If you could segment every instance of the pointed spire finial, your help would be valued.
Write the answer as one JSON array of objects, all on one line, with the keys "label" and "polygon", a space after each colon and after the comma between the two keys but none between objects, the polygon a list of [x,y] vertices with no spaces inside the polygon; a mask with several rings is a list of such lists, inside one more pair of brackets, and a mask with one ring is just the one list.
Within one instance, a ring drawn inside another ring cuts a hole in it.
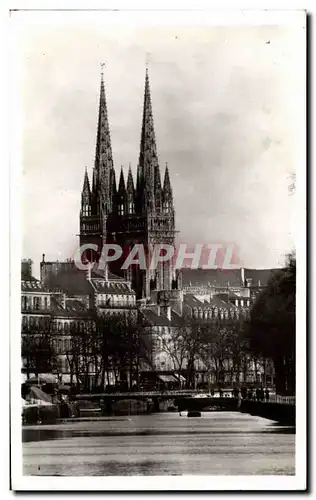
[{"label": "pointed spire finial", "polygon": [[124,192],[125,190],[125,183],[123,167],[121,164],[120,176],[119,183],[119,192]]},{"label": "pointed spire finial", "polygon": [[104,75],[104,71],[106,64],[105,62],[101,62],[100,64],[101,70],[101,79],[103,79]]}]

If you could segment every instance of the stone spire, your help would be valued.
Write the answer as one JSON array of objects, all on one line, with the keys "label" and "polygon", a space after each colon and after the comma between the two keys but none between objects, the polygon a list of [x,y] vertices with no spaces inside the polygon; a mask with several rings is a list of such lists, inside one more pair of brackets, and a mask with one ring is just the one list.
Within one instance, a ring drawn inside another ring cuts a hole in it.
[{"label": "stone spire", "polygon": [[154,175],[154,185],[155,199],[155,203],[156,211],[160,211],[162,207],[162,191],[161,180],[159,164],[155,166]]},{"label": "stone spire", "polygon": [[128,194],[133,196],[134,198],[134,185],[132,173],[131,166],[131,164],[129,164],[128,176],[127,181],[127,185],[126,189]]},{"label": "stone spire", "polygon": [[87,167],[85,167],[84,181],[83,186],[82,193],[82,197],[89,197],[89,199],[91,194],[90,187],[89,179],[87,171]]},{"label": "stone spire", "polygon": [[124,215],[126,212],[127,199],[126,198],[126,189],[123,168],[121,165],[121,167],[118,190],[117,195],[117,207],[119,215]]},{"label": "stone spire", "polygon": [[154,198],[154,182],[155,168],[158,164],[158,159],[155,135],[150,88],[148,70],[146,67],[145,85],[143,111],[143,115],[141,136],[139,162],[137,173],[137,200],[143,200],[141,208],[143,210],[149,210],[153,208]]},{"label": "stone spire", "polygon": [[135,212],[135,194],[133,178],[131,169],[131,165],[129,164],[128,176],[127,180],[126,193],[127,198],[128,214],[131,214]]},{"label": "stone spire", "polygon": [[173,208],[173,197],[171,184],[169,174],[168,164],[166,163],[165,175],[164,175],[163,196],[163,203],[166,210],[166,208],[170,209],[165,211],[168,211]]},{"label": "stone spire", "polygon": [[123,194],[125,194],[126,193],[125,182],[123,168],[123,166],[121,166],[120,177],[119,182],[118,193]]},{"label": "stone spire", "polygon": [[91,193],[89,180],[87,170],[87,168],[85,168],[83,187],[81,195],[81,207],[82,213],[85,217],[86,216],[90,215],[91,211]]},{"label": "stone spire", "polygon": [[112,169],[114,171],[109,123],[108,116],[105,92],[103,69],[104,65],[102,65],[100,91],[99,110],[97,134],[96,147],[95,162],[93,174],[93,194],[96,199],[97,209],[100,214],[106,215],[110,212],[112,204],[111,179]]}]

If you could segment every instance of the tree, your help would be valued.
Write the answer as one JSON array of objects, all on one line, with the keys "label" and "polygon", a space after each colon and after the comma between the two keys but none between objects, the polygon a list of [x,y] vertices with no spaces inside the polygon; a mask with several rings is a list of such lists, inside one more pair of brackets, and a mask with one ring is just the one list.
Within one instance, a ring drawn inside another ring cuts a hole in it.
[{"label": "tree", "polygon": [[142,363],[150,359],[150,347],[147,336],[145,334],[145,323],[138,320],[138,317],[132,314],[116,314],[114,315],[108,315],[96,316],[95,320],[96,328],[95,335],[92,336],[91,349],[94,364],[98,371],[98,376],[95,377],[95,387],[99,386],[104,389],[105,384],[110,385],[111,381],[111,374],[114,378],[116,383],[125,382],[129,387],[134,379],[139,386],[139,376]]},{"label": "tree", "polygon": [[264,358],[269,358],[273,360],[275,368],[277,392],[295,394],[295,359],[296,355],[295,342],[295,319],[296,309],[295,305],[296,289],[296,263],[295,254],[289,256],[285,267],[277,272],[271,277],[265,290],[260,293],[251,311],[249,326],[249,337],[250,347],[253,353]]},{"label": "tree", "polygon": [[[187,336],[188,332],[188,327],[184,326],[175,326],[168,328],[168,334],[163,333],[159,331],[156,333],[156,337],[160,339],[160,346],[159,351],[167,354],[172,364],[173,370],[174,371],[180,374],[183,372],[186,367],[187,363],[187,344],[185,340]],[[179,378],[179,385],[181,385],[180,376]]]},{"label": "tree", "polygon": [[40,373],[50,373],[54,371],[57,365],[57,355],[52,342],[52,322],[51,318],[34,318],[30,326],[22,326],[22,332],[21,355],[24,360],[27,377],[28,379],[31,373],[33,373],[37,376]]}]

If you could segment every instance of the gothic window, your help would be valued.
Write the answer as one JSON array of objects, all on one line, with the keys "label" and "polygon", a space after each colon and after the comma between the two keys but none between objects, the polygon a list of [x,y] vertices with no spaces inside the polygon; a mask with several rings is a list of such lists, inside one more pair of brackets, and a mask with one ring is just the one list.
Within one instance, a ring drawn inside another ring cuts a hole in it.
[{"label": "gothic window", "polygon": [[134,204],[133,202],[129,202],[128,209],[129,214],[132,214],[134,211]]},{"label": "gothic window", "polygon": [[83,216],[90,216],[91,214],[91,207],[89,205],[85,204],[83,208]]},{"label": "gothic window", "polygon": [[170,204],[167,200],[164,205],[164,209],[165,213],[169,213],[170,208]]},{"label": "gothic window", "polygon": [[120,204],[118,207],[118,213],[119,215],[123,215],[124,213],[124,209],[123,204]]},{"label": "gothic window", "polygon": [[44,308],[47,309],[48,309],[48,299],[46,296],[44,299]]}]

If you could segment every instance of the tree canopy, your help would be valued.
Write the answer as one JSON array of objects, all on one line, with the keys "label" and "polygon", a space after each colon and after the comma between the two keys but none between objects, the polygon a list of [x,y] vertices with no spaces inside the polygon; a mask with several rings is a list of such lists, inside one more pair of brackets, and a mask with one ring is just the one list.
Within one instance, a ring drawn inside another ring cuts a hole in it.
[{"label": "tree canopy", "polygon": [[249,338],[250,348],[261,356],[271,358],[274,362],[276,373],[276,384],[278,392],[289,393],[293,394],[295,391],[295,339],[296,329],[295,325],[296,309],[296,259],[294,254],[289,256],[285,267],[274,273],[268,283],[267,287],[259,295],[251,311],[249,326]]}]

